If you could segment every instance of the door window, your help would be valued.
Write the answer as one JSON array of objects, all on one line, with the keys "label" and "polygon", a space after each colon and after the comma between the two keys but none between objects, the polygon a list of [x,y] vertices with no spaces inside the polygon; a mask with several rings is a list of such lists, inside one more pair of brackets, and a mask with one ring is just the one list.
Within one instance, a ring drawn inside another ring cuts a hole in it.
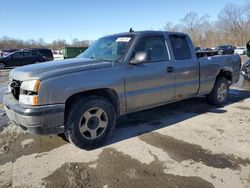
[{"label": "door window", "polygon": [[165,61],[169,60],[169,58],[166,46],[165,39],[162,37],[149,37],[142,39],[142,40],[136,48],[135,50],[135,54],[137,52],[147,52],[149,60],[149,62]]}]

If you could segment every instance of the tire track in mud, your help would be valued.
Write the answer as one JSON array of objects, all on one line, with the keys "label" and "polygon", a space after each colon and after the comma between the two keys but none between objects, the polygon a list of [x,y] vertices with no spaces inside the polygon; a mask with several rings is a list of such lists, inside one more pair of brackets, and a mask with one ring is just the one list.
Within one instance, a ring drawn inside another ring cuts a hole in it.
[{"label": "tire track in mud", "polygon": [[129,156],[110,148],[106,148],[99,156],[97,161],[92,162],[88,163],[67,163],[63,164],[60,168],[47,177],[43,179],[43,186],[48,188],[61,187],[119,187],[123,188],[132,187],[153,187],[166,188],[164,187],[173,188],[181,187],[204,188],[210,188],[214,187],[212,184],[206,181],[199,177],[190,176],[192,177],[177,176],[170,174],[164,173],[164,164],[155,157],[155,161],[154,161],[148,165],[142,163],[137,160],[132,158]]},{"label": "tire track in mud", "polygon": [[139,136],[139,139],[153,146],[161,149],[168,153],[169,156],[174,160],[178,162],[181,162],[185,160],[192,160],[195,162],[199,162],[211,167],[223,169],[225,168],[229,168],[235,170],[240,168],[240,165],[247,166],[245,165],[250,165],[250,160],[246,159],[238,158],[233,155],[217,154],[212,154],[211,151],[206,150],[201,147],[200,145],[192,144],[176,139],[172,137],[155,132],[151,132],[153,133],[149,133]]}]

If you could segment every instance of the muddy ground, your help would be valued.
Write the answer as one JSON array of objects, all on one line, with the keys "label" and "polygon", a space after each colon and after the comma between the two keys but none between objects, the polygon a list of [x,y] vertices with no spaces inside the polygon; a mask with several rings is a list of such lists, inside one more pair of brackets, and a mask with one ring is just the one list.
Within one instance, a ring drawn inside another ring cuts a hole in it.
[{"label": "muddy ground", "polygon": [[7,87],[9,70],[1,70],[0,75],[0,187],[145,187],[190,187],[205,188],[209,187],[228,188],[250,188],[250,82],[246,82],[241,78],[238,83],[231,88],[230,102],[224,108],[218,108],[208,105],[203,97],[195,98],[184,101],[121,117],[117,123],[117,127],[111,139],[104,147],[90,151],[80,150],[58,136],[33,136],[14,126],[7,118],[3,109],[2,96]]}]

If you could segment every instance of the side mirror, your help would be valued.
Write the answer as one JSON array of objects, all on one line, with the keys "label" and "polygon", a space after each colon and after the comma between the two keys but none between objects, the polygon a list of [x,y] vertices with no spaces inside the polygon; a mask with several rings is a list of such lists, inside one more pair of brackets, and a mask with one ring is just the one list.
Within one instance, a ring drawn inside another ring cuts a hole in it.
[{"label": "side mirror", "polygon": [[146,52],[138,52],[134,55],[136,56],[132,59],[131,58],[130,64],[137,65],[135,64],[140,64],[146,62],[148,60],[148,56]]}]

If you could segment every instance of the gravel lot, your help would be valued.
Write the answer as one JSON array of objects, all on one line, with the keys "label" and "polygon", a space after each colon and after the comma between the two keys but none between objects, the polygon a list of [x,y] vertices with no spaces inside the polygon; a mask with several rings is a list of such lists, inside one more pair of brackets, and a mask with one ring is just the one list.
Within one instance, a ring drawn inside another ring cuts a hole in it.
[{"label": "gravel lot", "polygon": [[[250,188],[250,82],[246,82],[241,78],[237,84],[231,88],[230,102],[224,108],[217,108],[208,105],[203,97],[195,98],[145,111],[128,115],[120,118],[113,136],[106,146],[98,149],[89,151],[81,150],[68,143],[58,136],[34,136],[24,132],[10,123],[3,110],[2,99],[3,92],[7,87],[9,70],[1,70],[0,75],[0,187],[130,187],[190,187],[205,188],[209,187],[228,188]],[[245,56],[242,61],[247,61]]]}]

